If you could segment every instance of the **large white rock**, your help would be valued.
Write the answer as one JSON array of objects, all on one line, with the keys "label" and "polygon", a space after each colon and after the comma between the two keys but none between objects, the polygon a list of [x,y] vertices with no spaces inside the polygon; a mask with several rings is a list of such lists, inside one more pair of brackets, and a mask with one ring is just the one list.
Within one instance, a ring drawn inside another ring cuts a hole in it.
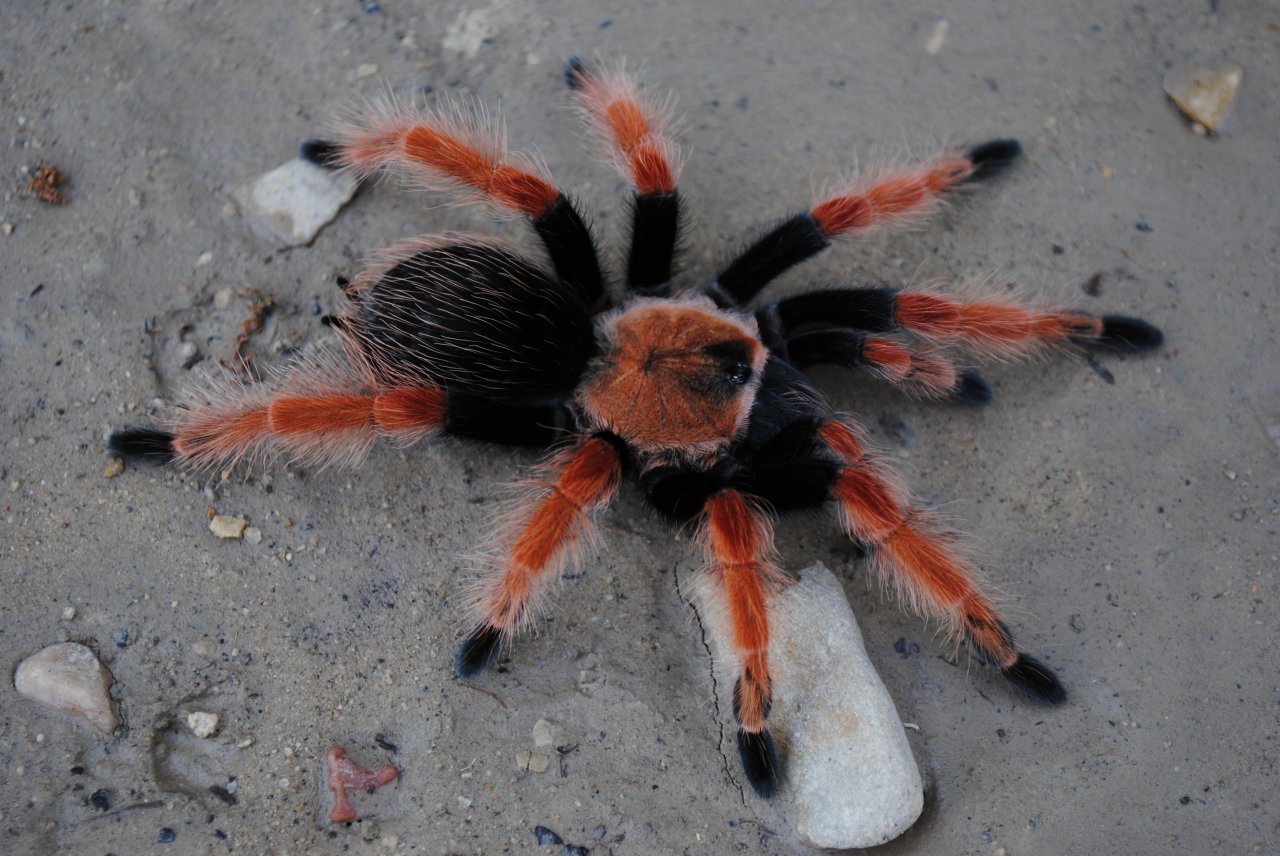
[{"label": "large white rock", "polygon": [[[885,843],[907,830],[923,812],[923,789],[920,774],[895,707],[865,651],[860,632],[838,579],[820,563],[800,572],[798,581],[771,602],[770,664],[773,677],[773,705],[769,724],[786,755],[784,784],[774,798],[794,821],[799,836],[811,846],[826,848],[865,848]],[[721,710],[731,710],[733,679],[739,665],[730,648],[723,598],[710,579],[701,578],[690,591],[701,616],[712,653]]]},{"label": "large white rock", "polygon": [[15,689],[21,694],[52,710],[85,720],[104,734],[110,735],[120,723],[110,704],[109,689],[113,682],[111,674],[98,660],[92,650],[85,646],[70,642],[51,645],[19,663],[14,678]]},{"label": "large white rock", "polygon": [[295,159],[236,188],[232,195],[252,223],[270,237],[288,246],[307,245],[314,239],[320,228],[333,219],[344,204],[352,198],[357,188],[357,182],[347,174],[326,169],[299,159]]}]

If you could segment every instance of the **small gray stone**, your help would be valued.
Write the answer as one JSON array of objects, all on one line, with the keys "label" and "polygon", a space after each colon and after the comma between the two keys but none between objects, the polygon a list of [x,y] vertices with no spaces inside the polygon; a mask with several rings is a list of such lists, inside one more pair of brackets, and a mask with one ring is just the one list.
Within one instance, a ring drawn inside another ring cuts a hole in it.
[{"label": "small gray stone", "polygon": [[236,188],[231,194],[251,222],[269,237],[288,246],[308,245],[323,226],[334,218],[343,205],[351,199],[358,183],[348,175],[319,167],[299,159],[295,159]]},{"label": "small gray stone", "polygon": [[[798,835],[810,846],[839,849],[872,847],[894,839],[914,823],[923,809],[923,789],[920,775],[895,706],[870,661],[839,580],[820,563],[798,573],[798,581],[771,601],[769,661],[773,679],[773,704],[769,722],[780,745],[787,747],[786,780],[776,799],[795,822]],[[739,667],[731,648],[723,596],[708,575],[701,576],[690,592],[705,628],[714,663],[720,710],[732,710],[732,686]]]},{"label": "small gray stone", "polygon": [[83,719],[104,734],[110,735],[120,723],[110,704],[109,690],[113,682],[111,674],[98,660],[92,650],[83,645],[67,642],[50,646],[22,661],[15,672],[14,685],[19,693],[54,711]]}]

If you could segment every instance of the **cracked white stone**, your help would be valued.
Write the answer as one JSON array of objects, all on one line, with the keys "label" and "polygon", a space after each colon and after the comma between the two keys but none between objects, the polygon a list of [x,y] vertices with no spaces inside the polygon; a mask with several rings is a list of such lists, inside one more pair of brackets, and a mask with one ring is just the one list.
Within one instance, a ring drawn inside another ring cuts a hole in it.
[{"label": "cracked white stone", "polygon": [[232,195],[252,224],[271,238],[289,246],[308,245],[324,225],[331,221],[357,190],[357,182],[347,174],[326,169],[299,159],[295,159],[236,188]]},{"label": "cracked white stone", "polygon": [[110,704],[109,690],[113,682],[110,672],[101,664],[92,650],[83,645],[67,642],[47,647],[21,662],[14,675],[15,689],[21,694],[54,711],[84,720],[106,735],[111,735],[120,722]]},{"label": "cracked white stone", "polygon": [[[794,822],[797,834],[810,846],[840,849],[873,847],[898,837],[918,819],[923,807],[923,788],[920,774],[895,707],[867,654],[840,581],[820,563],[798,573],[798,581],[771,601],[769,662],[773,678],[773,706],[768,723],[785,752],[783,787],[773,799]],[[731,632],[726,622],[723,595],[705,574],[688,591],[702,619],[716,674],[715,686],[721,711],[732,711],[733,676],[738,673],[738,663],[730,648]]]}]

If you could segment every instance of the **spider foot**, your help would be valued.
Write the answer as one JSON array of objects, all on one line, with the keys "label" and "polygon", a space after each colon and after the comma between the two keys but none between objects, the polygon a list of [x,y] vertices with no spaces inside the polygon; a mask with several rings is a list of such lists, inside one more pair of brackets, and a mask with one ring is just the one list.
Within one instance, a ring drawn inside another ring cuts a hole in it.
[{"label": "spider foot", "polygon": [[502,638],[501,631],[489,625],[483,625],[475,630],[463,641],[458,650],[455,662],[455,674],[461,678],[469,678],[487,668],[496,658]]},{"label": "spider foot", "polygon": [[1011,665],[1000,669],[1005,678],[1018,688],[1034,698],[1047,704],[1058,705],[1065,702],[1067,695],[1066,690],[1052,670],[1033,657],[1024,653],[1019,653],[1015,662]]},{"label": "spider foot", "polygon": [[1160,346],[1164,340],[1163,332],[1153,325],[1140,319],[1117,315],[1108,315],[1101,318],[1103,326],[1101,334],[1094,344],[1122,352],[1138,352],[1150,350]]},{"label": "spider foot", "polygon": [[756,732],[749,732],[739,729],[737,733],[737,745],[743,768],[749,783],[757,795],[762,798],[770,798],[776,793],[781,781],[781,762],[775,740],[767,730]]},{"label": "spider foot", "polygon": [[1012,138],[991,140],[974,147],[967,152],[966,156],[973,164],[974,170],[968,180],[972,181],[987,180],[1003,171],[1022,155],[1022,146],[1017,140]]},{"label": "spider foot", "polygon": [[346,750],[340,746],[332,746],[326,755],[327,784],[333,794],[334,802],[329,819],[331,823],[349,823],[358,820],[359,816],[349,798],[349,792],[355,790],[365,790],[371,793],[377,788],[397,780],[399,771],[393,764],[386,764],[374,770],[367,770],[346,757]]},{"label": "spider foot", "polygon": [[338,169],[341,165],[339,158],[339,146],[334,142],[311,138],[300,141],[298,148],[298,157],[315,165],[329,169]]},{"label": "spider foot", "polygon": [[591,69],[581,58],[575,55],[568,58],[565,63],[564,72],[565,85],[571,90],[576,91],[583,87],[587,77],[591,75]]},{"label": "spider foot", "polygon": [[107,446],[111,453],[127,457],[152,459],[160,463],[166,463],[172,460],[174,456],[173,445],[174,435],[154,429],[129,429],[109,435]]},{"label": "spider foot", "polygon": [[952,394],[955,399],[965,404],[976,406],[984,406],[991,403],[994,398],[994,392],[988,380],[977,370],[967,369],[962,371],[957,379],[956,386]]}]

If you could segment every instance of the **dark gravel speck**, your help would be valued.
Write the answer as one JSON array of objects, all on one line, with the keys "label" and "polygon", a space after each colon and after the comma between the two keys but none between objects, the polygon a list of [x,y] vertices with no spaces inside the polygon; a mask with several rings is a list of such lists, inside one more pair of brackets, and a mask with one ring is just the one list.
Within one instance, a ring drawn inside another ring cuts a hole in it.
[{"label": "dark gravel speck", "polygon": [[535,826],[533,831],[540,846],[563,844],[563,839],[555,832],[543,826]]},{"label": "dark gravel speck", "polygon": [[166,844],[171,843],[176,840],[176,834],[172,828],[166,827],[162,827],[159,832],[157,838],[158,843]]},{"label": "dark gravel speck", "polygon": [[100,811],[107,811],[111,806],[109,791],[106,789],[97,789],[89,798],[89,804],[94,808]]}]

